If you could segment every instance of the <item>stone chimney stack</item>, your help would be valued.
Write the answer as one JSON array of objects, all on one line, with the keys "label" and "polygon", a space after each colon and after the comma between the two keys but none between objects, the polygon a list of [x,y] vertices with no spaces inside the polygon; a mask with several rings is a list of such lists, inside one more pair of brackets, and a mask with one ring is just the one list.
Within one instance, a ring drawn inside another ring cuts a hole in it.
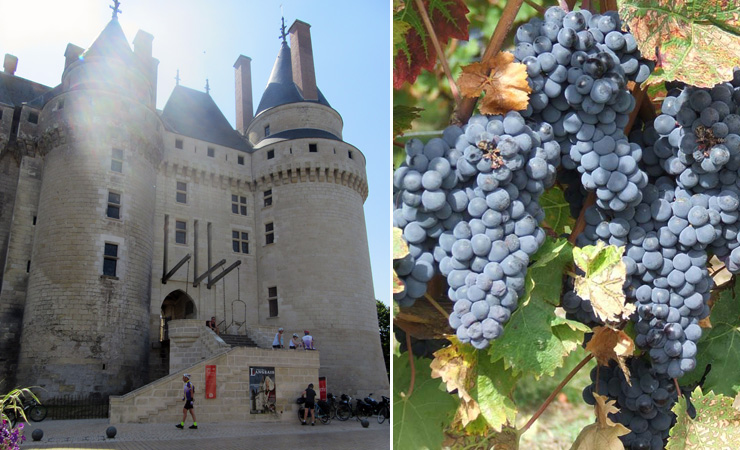
[{"label": "stone chimney stack", "polygon": [[253,103],[252,92],[251,69],[251,58],[240,54],[234,65],[235,71],[235,88],[236,110],[236,130],[244,136],[253,118]]},{"label": "stone chimney stack", "polygon": [[65,70],[73,63],[78,60],[84,49],[68,42],[64,55],[65,57]]},{"label": "stone chimney stack", "polygon": [[158,60],[152,57],[152,44],[154,36],[140,29],[133,40],[134,48],[134,53],[141,62],[146,71],[147,78],[150,83],[152,91],[151,102],[151,106],[156,107],[158,66],[159,62]]},{"label": "stone chimney stack", "polygon": [[297,19],[289,29],[291,44],[291,57],[293,77],[294,82],[303,96],[305,100],[318,100],[318,91],[315,74],[313,54],[310,32],[310,25]]},{"label": "stone chimney stack", "polygon": [[15,70],[16,72],[18,59],[16,56],[9,54],[5,54],[4,63],[4,72],[14,76]]}]

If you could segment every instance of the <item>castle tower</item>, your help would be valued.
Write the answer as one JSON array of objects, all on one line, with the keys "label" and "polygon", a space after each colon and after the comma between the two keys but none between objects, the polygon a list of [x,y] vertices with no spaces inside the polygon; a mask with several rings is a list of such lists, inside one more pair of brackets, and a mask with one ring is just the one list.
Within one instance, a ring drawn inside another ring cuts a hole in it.
[{"label": "castle tower", "polygon": [[328,391],[365,395],[370,392],[389,391],[378,331],[376,304],[372,283],[366,227],[363,206],[368,190],[364,156],[357,148],[342,140],[343,119],[330,105],[317,86],[308,24],[297,20],[290,29],[291,47],[286,43],[285,34],[267,86],[246,134],[254,148],[252,156],[252,175],[256,185],[257,212],[256,225],[261,246],[257,264],[259,276],[258,297],[260,325],[284,326],[290,337],[295,332],[310,331],[320,352],[320,376],[327,376]]},{"label": "castle tower", "polygon": [[159,120],[154,106],[157,61],[151,57],[151,35],[139,34],[133,52],[115,16],[89,49],[78,58],[68,58],[61,84],[43,107],[38,117],[39,141],[38,149],[44,159],[43,174],[38,203],[38,215],[33,242],[16,383],[25,386],[40,386],[42,399],[63,394],[106,396],[128,392],[146,382],[149,335],[149,296],[151,281],[156,173],[163,151]]}]

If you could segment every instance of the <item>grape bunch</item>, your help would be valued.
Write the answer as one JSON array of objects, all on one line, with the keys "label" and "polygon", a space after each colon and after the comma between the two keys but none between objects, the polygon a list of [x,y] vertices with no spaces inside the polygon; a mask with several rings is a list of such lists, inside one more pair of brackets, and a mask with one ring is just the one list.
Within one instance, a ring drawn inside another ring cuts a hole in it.
[{"label": "grape bunch", "polygon": [[544,19],[535,18],[517,29],[516,37],[515,58],[526,66],[532,92],[528,108],[524,115],[538,122],[551,124],[563,154],[561,163],[565,169],[577,169],[581,176],[581,183],[586,189],[597,192],[597,204],[604,209],[619,211],[639,203],[642,189],[648,181],[647,176],[638,166],[643,151],[638,145],[631,145],[623,132],[636,102],[626,87],[628,81],[644,82],[651,70],[651,65],[640,57],[635,39],[630,33],[621,31],[621,23],[616,13],[592,14],[585,10],[565,13],[560,7],[551,7],[546,11]]},{"label": "grape bunch", "polygon": [[[399,303],[405,306],[424,293],[428,281],[436,270],[447,278],[448,296],[455,306],[448,321],[462,342],[469,342],[477,348],[484,348],[502,333],[503,327],[517,307],[518,300],[524,291],[526,269],[531,257],[545,241],[545,234],[538,224],[545,216],[539,204],[539,196],[554,183],[560,150],[549,126],[539,125],[534,131],[520,114],[512,112],[504,116],[474,116],[465,127],[447,127],[441,139],[433,139],[423,146],[418,140],[407,145],[407,161],[394,174],[395,197],[402,203],[394,212],[394,225],[403,229],[403,237],[409,243],[410,255],[397,263],[397,272],[407,285]],[[421,277],[415,275],[415,270],[422,271]]]},{"label": "grape bunch", "polygon": [[627,450],[660,450],[664,448],[670,429],[675,424],[676,416],[671,410],[678,398],[674,381],[664,375],[654,375],[648,362],[640,358],[631,358],[628,365],[630,372],[630,380],[629,384],[621,369],[612,360],[609,366],[594,367],[591,372],[592,384],[586,387],[583,392],[584,401],[591,405],[595,405],[594,392],[615,401],[620,412],[608,415],[610,419],[627,427],[631,433],[620,437]]}]

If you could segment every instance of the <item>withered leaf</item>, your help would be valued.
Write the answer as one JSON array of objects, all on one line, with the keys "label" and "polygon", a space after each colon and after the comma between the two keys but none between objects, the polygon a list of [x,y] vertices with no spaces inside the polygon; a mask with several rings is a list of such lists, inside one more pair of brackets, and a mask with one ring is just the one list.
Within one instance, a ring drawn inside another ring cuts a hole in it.
[{"label": "withered leaf", "polygon": [[514,56],[507,52],[500,52],[488,61],[478,62],[462,67],[462,73],[458,80],[458,85],[463,96],[475,98],[485,94],[478,109],[484,114],[503,114],[514,110],[518,111],[526,109],[531,89],[527,81],[526,65],[514,62]]},{"label": "withered leaf", "polygon": [[586,426],[579,434],[576,440],[570,450],[623,450],[624,447],[619,437],[628,434],[631,431],[621,424],[615,424],[612,420],[608,418],[608,414],[620,411],[614,405],[615,401],[611,400],[607,401],[605,396],[594,393],[595,402],[596,423]]},{"label": "withered leaf", "polygon": [[616,330],[603,326],[594,327],[594,333],[591,339],[586,346],[586,350],[594,355],[599,365],[608,366],[610,360],[616,361],[625,375],[625,380],[630,380],[630,373],[625,361],[625,359],[633,354],[635,346],[633,341],[627,334],[620,330]]},{"label": "withered leaf", "polygon": [[470,391],[474,387],[477,376],[477,352],[471,347],[462,345],[453,337],[451,345],[434,353],[435,357],[430,366],[432,378],[441,378],[445,384],[448,392],[456,390],[461,400],[454,422],[460,422],[463,427],[478,417],[480,410],[478,403],[472,396]]},{"label": "withered leaf", "polygon": [[596,246],[589,246],[573,249],[574,261],[579,268],[585,272],[585,276],[576,276],[574,284],[575,291],[583,300],[590,300],[595,314],[604,322],[617,323],[627,319],[635,310],[635,305],[628,302],[622,288],[626,278],[626,267],[621,258],[625,247],[607,246],[600,240]]}]

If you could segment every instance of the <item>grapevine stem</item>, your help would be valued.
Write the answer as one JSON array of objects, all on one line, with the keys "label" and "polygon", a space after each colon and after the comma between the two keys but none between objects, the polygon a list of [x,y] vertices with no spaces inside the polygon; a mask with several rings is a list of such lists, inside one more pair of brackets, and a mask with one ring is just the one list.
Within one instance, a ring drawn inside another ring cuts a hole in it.
[{"label": "grapevine stem", "polygon": [[679,398],[682,396],[682,393],[677,379],[675,378],[673,379],[676,387],[676,391]]},{"label": "grapevine stem", "polygon": [[[492,36],[481,60],[482,63],[486,63],[500,51],[507,36],[515,20],[517,14],[524,0],[509,0],[506,4]],[[477,98],[463,98],[457,105],[450,122],[458,125],[466,123],[471,116],[477,102]]]},{"label": "grapevine stem", "polygon": [[602,14],[607,11],[606,1],[604,0],[599,0],[599,12]]},{"label": "grapevine stem", "polygon": [[592,11],[592,1],[590,0],[583,0],[582,2],[581,9],[584,10]]},{"label": "grapevine stem", "polygon": [[559,0],[559,5],[564,11],[569,12],[571,8],[569,5],[567,0]]},{"label": "grapevine stem", "polygon": [[449,82],[451,91],[456,103],[460,103],[460,96],[458,88],[452,75],[446,58],[430,20],[426,9],[422,1],[423,0],[415,0],[415,3],[420,13],[426,29],[429,34],[438,57]]},{"label": "grapevine stem", "polygon": [[409,358],[411,373],[409,389],[406,395],[407,398],[411,396],[414,388],[415,378],[415,365],[413,357],[413,353],[412,349],[410,332],[404,330],[406,335],[406,339],[407,351]]},{"label": "grapevine stem", "polygon": [[590,191],[583,205],[578,218],[576,222],[572,232],[569,238],[569,242],[572,244],[575,244],[576,239],[585,228],[586,224],[585,217],[585,212],[589,207],[595,203],[596,199],[596,194],[594,191]]},{"label": "grapevine stem", "polygon": [[618,9],[617,0],[606,0],[606,7],[608,11],[618,11]]},{"label": "grapevine stem", "polygon": [[526,432],[545,410],[556,396],[572,378],[575,374],[593,358],[594,354],[589,354],[575,367],[555,389],[534,414],[530,420],[524,426],[520,431],[520,434]]},{"label": "grapevine stem", "polygon": [[449,318],[449,314],[445,311],[433,297],[427,293],[425,293],[425,297],[445,318]]},{"label": "grapevine stem", "polygon": [[543,14],[546,10],[544,7],[536,3],[532,0],[525,0],[523,1],[529,5],[529,6],[538,11],[539,14]]}]

